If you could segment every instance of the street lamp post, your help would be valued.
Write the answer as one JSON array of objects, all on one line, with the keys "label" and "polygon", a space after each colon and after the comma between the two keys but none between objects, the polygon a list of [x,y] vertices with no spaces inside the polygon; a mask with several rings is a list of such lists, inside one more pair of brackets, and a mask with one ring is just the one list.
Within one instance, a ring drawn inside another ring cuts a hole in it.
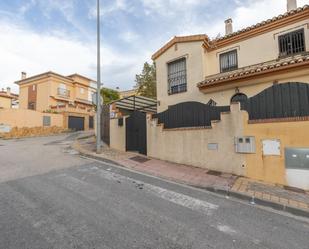
[{"label": "street lamp post", "polygon": [[101,75],[100,46],[100,0],[97,0],[97,96],[96,100],[97,110],[97,127],[96,132],[97,130],[96,145],[96,153],[101,153],[101,102],[100,92],[101,88]]}]

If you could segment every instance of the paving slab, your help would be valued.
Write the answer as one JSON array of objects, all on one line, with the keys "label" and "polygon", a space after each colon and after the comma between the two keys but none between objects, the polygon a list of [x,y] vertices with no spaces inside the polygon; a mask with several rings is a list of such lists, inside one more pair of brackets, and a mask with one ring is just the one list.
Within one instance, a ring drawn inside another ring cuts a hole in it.
[{"label": "paving slab", "polygon": [[125,167],[159,177],[197,187],[202,188],[216,192],[229,193],[233,194],[238,197],[254,199],[262,204],[268,205],[278,209],[287,209],[287,207],[297,214],[298,210],[300,210],[301,215],[305,214],[309,216],[309,193],[301,190],[293,191],[283,186],[271,184],[225,173],[216,172],[216,174],[211,170],[185,165],[169,162],[148,157],[131,152],[126,152],[120,151],[104,146],[101,154],[95,154],[95,138],[86,138],[88,139],[79,140],[74,143],[74,148],[80,151],[81,153],[105,160],[109,160]]}]

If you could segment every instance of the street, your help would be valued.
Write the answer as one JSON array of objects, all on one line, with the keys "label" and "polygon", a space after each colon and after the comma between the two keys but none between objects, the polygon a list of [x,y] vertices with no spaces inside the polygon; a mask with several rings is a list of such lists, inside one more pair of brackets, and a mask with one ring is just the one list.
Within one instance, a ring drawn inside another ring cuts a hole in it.
[{"label": "street", "polygon": [[49,249],[84,248],[95,249],[102,248],[125,249],[123,248],[168,249],[210,249],[214,248],[227,249],[235,248],[240,249],[256,248],[285,249],[309,249],[309,224],[308,220],[257,207],[243,202],[226,198],[200,190],[165,181],[81,157],[69,148],[75,136],[67,135],[16,140],[0,140],[0,249]]}]

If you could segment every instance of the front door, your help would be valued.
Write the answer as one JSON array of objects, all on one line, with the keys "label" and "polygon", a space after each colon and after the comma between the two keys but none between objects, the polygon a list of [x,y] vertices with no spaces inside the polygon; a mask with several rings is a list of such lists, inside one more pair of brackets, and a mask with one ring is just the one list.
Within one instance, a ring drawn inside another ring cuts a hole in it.
[{"label": "front door", "polygon": [[146,114],[138,111],[134,111],[132,115],[126,119],[126,150],[129,151],[135,151],[145,155],[147,154],[147,144],[146,123]]}]

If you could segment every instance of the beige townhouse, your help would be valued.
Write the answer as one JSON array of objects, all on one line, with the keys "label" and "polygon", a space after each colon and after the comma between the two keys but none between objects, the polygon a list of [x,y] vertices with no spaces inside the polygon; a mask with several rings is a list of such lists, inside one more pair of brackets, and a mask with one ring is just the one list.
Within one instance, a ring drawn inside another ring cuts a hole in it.
[{"label": "beige townhouse", "polygon": [[65,76],[52,72],[48,72],[30,77],[28,77],[23,71],[21,80],[14,82],[19,85],[20,93],[20,101],[19,108],[24,109],[33,110],[38,112],[51,113],[58,113],[63,114],[63,127],[78,130],[86,130],[94,128],[94,106],[92,102],[92,96],[96,91],[96,83],[92,80],[82,75],[76,74]]},{"label": "beige townhouse", "polygon": [[153,54],[152,59],[156,62],[157,74],[157,88],[158,114],[147,120],[147,154],[152,157],[174,162],[245,176],[263,181],[309,189],[309,22],[309,6],[297,7],[297,0],[287,0],[287,11],[280,15],[235,32],[233,30],[233,20],[228,18],[225,22],[226,35],[211,40],[206,34],[175,37]]},{"label": "beige townhouse", "polygon": [[309,6],[296,7],[296,0],[288,0],[288,11],[285,13],[236,32],[233,32],[233,20],[229,19],[225,21],[226,35],[215,39],[210,39],[206,34],[198,35],[175,37],[156,52],[152,57],[156,64],[157,72],[157,96],[159,103],[158,110],[162,111],[172,105],[186,101],[197,101],[214,105],[227,105],[236,100],[248,98],[275,84],[283,82],[309,82]]},{"label": "beige townhouse", "polygon": [[6,90],[6,92],[3,88],[0,92],[0,109],[6,109],[15,108],[17,106],[18,102],[18,97],[20,97],[16,94],[12,93],[10,88],[8,86]]}]

